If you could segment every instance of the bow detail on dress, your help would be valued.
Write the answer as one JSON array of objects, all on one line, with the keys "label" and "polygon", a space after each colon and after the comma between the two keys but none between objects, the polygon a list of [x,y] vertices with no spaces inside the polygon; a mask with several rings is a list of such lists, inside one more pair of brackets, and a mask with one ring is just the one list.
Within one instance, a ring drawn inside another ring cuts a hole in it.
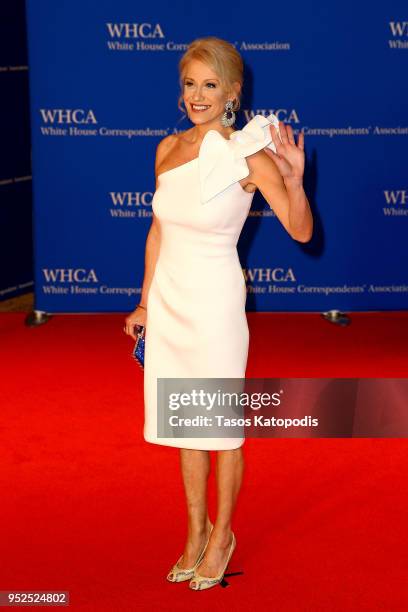
[{"label": "bow detail on dress", "polygon": [[270,129],[271,124],[277,127],[279,136],[279,120],[273,113],[268,116],[256,115],[240,130],[233,132],[227,140],[216,130],[210,130],[206,133],[201,145],[198,158],[200,183],[201,203],[204,204],[233,184],[249,176],[249,169],[245,157],[267,147],[276,153],[276,148],[272,140]]}]

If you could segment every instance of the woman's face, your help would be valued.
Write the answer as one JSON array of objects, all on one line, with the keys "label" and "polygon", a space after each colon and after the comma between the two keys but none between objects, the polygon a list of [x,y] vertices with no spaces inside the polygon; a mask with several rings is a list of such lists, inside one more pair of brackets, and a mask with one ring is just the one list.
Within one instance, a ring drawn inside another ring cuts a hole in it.
[{"label": "woman's face", "polygon": [[221,83],[217,75],[208,65],[196,60],[191,60],[187,66],[184,75],[183,84],[183,98],[188,116],[194,124],[202,124],[218,120],[225,110],[225,103],[229,98],[226,91],[222,88]]}]

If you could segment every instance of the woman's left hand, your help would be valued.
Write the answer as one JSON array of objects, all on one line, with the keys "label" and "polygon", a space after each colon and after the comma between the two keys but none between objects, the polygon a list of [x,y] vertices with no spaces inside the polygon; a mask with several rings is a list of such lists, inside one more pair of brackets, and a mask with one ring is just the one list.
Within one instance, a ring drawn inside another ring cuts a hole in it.
[{"label": "woman's left hand", "polygon": [[267,147],[263,150],[272,158],[279,170],[281,175],[286,180],[296,179],[302,182],[303,178],[305,164],[304,143],[304,135],[301,131],[298,136],[298,142],[296,145],[293,131],[290,125],[286,125],[281,121],[279,121],[279,126],[280,140],[277,128],[273,125],[270,126],[272,140],[276,148],[276,153]]}]

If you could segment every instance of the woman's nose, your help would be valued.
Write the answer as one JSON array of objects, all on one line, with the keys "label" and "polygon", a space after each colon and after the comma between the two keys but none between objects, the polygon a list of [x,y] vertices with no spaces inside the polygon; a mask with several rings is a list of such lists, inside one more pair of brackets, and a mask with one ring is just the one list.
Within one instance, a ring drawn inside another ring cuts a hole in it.
[{"label": "woman's nose", "polygon": [[194,100],[198,100],[203,98],[202,89],[200,88],[196,88],[194,92],[193,97]]}]

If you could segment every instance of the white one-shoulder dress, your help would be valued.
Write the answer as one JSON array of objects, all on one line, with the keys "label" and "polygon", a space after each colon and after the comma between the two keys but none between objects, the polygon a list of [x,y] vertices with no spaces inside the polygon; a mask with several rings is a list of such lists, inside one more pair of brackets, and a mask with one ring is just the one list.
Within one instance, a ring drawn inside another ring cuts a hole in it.
[{"label": "white one-shoulder dress", "polygon": [[276,151],[270,132],[271,123],[279,129],[278,118],[273,113],[268,116],[256,115],[240,130],[234,131],[227,140],[216,130],[209,130],[203,138],[197,158],[160,174],[151,206],[160,223],[162,232],[160,250],[148,296],[145,335],[144,396],[144,439],[148,442],[182,448],[209,450],[224,450],[237,448],[243,444],[245,438],[188,438],[158,437],[157,422],[157,378],[245,378],[249,343],[249,333],[245,310],[246,296],[246,285],[237,250],[237,243],[253,199],[253,194],[245,191],[238,182],[249,175],[246,157],[266,147]]}]

